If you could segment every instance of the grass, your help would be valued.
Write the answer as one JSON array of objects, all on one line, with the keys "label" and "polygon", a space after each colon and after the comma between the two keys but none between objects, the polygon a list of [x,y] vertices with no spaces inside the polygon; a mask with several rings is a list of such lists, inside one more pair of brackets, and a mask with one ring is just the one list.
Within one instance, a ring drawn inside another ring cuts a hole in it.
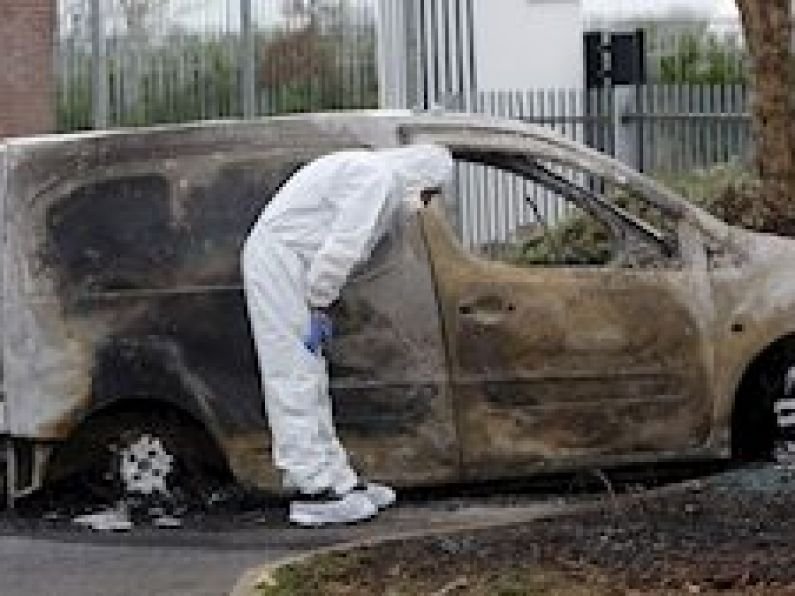
[{"label": "grass", "polygon": [[609,596],[626,593],[625,589],[618,587],[605,576],[592,571],[569,572],[533,565],[513,565],[486,570],[473,568],[467,569],[435,569],[405,561],[388,563],[382,552],[380,561],[367,550],[341,554],[321,555],[304,562],[281,567],[266,581],[259,586],[259,595],[264,596],[349,596],[379,594],[386,596],[414,596],[421,594],[436,596],[468,596],[483,595],[506,596]]}]

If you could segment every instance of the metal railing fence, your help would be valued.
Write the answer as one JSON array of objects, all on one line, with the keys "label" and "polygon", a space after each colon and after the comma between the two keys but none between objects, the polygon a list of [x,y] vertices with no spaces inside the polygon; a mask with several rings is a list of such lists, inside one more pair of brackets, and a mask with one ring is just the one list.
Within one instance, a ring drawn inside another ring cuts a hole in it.
[{"label": "metal railing fence", "polygon": [[59,24],[54,51],[57,74],[57,123],[60,131],[272,114],[315,110],[378,107],[375,18],[372,2],[365,0],[177,0],[59,0]]},{"label": "metal railing fence", "polygon": [[[746,85],[652,85],[584,91],[571,90],[497,91],[477,94],[474,103],[476,112],[528,122],[548,127],[567,137],[613,156],[627,164],[652,175],[685,173],[692,170],[729,162],[746,163],[753,151],[749,112],[750,92]],[[517,229],[536,222],[540,214],[549,223],[558,222],[570,212],[570,206],[561,198],[513,175],[487,166],[458,163],[456,171],[456,203],[448,207],[463,243],[471,247],[506,244],[515,236]],[[564,175],[583,178],[584,174],[562,169]]]}]

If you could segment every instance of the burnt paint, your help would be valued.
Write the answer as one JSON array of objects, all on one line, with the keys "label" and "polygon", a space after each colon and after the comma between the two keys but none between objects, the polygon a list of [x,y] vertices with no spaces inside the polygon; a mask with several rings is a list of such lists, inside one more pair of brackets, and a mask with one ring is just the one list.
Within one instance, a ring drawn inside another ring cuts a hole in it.
[{"label": "burnt paint", "polygon": [[47,240],[42,262],[55,272],[61,291],[68,295],[129,290],[174,289],[194,285],[208,286],[240,284],[239,255],[248,230],[274,193],[299,166],[301,162],[267,163],[246,162],[224,165],[207,183],[194,183],[184,197],[174,197],[181,180],[171,180],[160,174],[121,176],[82,186],[51,205],[46,214]]},{"label": "burnt paint", "polygon": [[[94,407],[99,408],[119,398],[161,398],[179,405],[214,423],[223,434],[247,433],[265,428],[257,361],[242,292],[238,290],[218,290],[185,294],[88,300],[80,306],[85,313],[109,312],[129,322],[98,348],[93,379]],[[396,387],[391,383],[379,382],[371,364],[345,354],[345,350],[332,349],[330,357],[331,391],[338,427],[343,432],[366,436],[389,436],[409,432],[429,414],[428,404],[436,394],[434,387],[409,385]],[[339,322],[337,344],[345,346],[346,338],[362,331],[362,321],[345,315],[349,310],[342,305],[335,320]],[[396,355],[398,347],[383,341],[374,343],[372,354],[378,358]],[[206,409],[198,401],[206,401]]]},{"label": "burnt paint", "polygon": [[526,472],[538,465],[563,465],[566,460],[591,456],[626,456],[700,447],[707,440],[711,412],[703,336],[694,311],[681,287],[669,280],[684,276],[676,271],[629,271],[600,268],[583,270],[499,265],[470,258],[455,240],[439,213],[429,211],[425,219],[450,346],[452,380],[459,411],[465,470],[472,477],[485,477],[496,471],[495,461],[511,462],[527,462]]},{"label": "burnt paint", "polygon": [[[246,161],[223,164],[213,175],[203,171],[197,178],[181,178],[179,164],[169,179],[161,174],[121,176],[83,186],[53,202],[45,217],[47,234],[42,261],[56,282],[66,322],[108,330],[95,339],[90,401],[84,415],[122,399],[161,399],[184,408],[206,422],[216,435],[234,442],[236,437],[249,437],[265,446],[268,436],[256,358],[240,281],[239,254],[250,228],[274,192],[296,168],[296,162],[272,163]],[[354,460],[370,473],[383,478],[443,479],[458,475],[458,457],[434,292],[425,250],[416,219],[393,229],[366,266],[357,270],[334,311],[338,332],[329,352],[332,399],[337,427]],[[403,300],[397,291],[412,286],[413,296]],[[239,462],[236,469],[252,468]],[[426,320],[412,321],[417,314]]]},{"label": "burnt paint", "polygon": [[164,177],[156,175],[124,177],[81,186],[63,200],[57,202],[48,210],[46,223],[49,242],[43,260],[57,272],[61,287],[75,293],[97,291],[112,291],[148,287],[155,276],[165,279],[175,271],[179,246],[171,240],[174,234],[170,224],[169,207],[170,184]]}]

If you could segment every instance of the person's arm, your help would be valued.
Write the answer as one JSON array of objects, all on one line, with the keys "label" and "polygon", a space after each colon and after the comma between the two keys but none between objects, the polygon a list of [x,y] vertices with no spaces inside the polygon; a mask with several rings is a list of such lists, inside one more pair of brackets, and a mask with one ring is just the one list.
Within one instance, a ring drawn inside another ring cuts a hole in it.
[{"label": "person's arm", "polygon": [[354,266],[368,256],[365,252],[380,215],[386,207],[390,192],[394,191],[391,172],[375,160],[368,160],[358,164],[351,164],[343,174],[341,183],[333,191],[334,195],[331,199],[339,209],[326,238],[310,266],[307,279],[309,305],[314,308],[326,308],[337,299]]}]

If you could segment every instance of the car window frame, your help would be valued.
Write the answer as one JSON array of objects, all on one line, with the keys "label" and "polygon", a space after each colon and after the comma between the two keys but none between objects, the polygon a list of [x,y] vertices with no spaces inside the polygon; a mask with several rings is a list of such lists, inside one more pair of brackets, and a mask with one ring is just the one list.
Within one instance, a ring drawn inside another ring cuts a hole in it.
[{"label": "car window frame", "polygon": [[[681,243],[678,233],[673,240],[654,226],[614,203],[608,198],[569,180],[540,163],[541,160],[519,149],[513,151],[493,148],[459,148],[451,145],[450,149],[454,159],[462,162],[496,168],[519,177],[531,183],[539,185],[568,201],[605,226],[611,235],[614,252],[613,258],[600,266],[624,268],[629,245],[639,241],[646,246],[653,246],[658,254],[660,263],[678,262],[681,252]],[[572,164],[551,156],[547,161],[555,162],[581,171],[587,175],[600,176],[579,164]],[[655,206],[654,202],[646,201],[639,189],[629,188],[644,203]],[[550,263],[547,267],[568,267],[574,265]]]}]

